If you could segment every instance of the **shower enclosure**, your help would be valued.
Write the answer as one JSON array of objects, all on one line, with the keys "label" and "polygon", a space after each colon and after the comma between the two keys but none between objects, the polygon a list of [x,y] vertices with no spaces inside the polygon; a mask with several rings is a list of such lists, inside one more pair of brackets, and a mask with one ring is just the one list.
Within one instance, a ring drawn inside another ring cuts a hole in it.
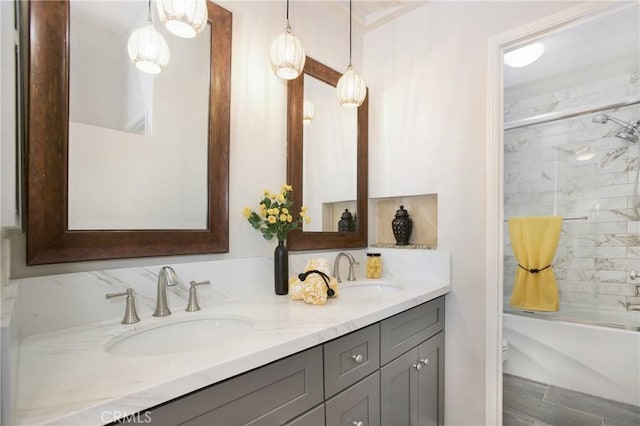
[{"label": "shower enclosure", "polygon": [[[637,183],[640,163],[640,6],[636,4],[622,10],[554,34],[544,39],[548,53],[561,59],[546,68],[539,64],[542,74],[535,77],[533,67],[520,76],[513,70],[505,70],[504,195],[504,217],[561,215],[564,219],[553,266],[558,284],[560,310],[553,313],[526,312],[512,308],[509,304],[517,266],[506,223],[504,229],[504,335],[510,345],[509,359],[504,368],[505,372],[640,406],[640,311],[626,309],[640,303],[640,209]],[[562,62],[563,55],[570,57],[570,63]]]}]

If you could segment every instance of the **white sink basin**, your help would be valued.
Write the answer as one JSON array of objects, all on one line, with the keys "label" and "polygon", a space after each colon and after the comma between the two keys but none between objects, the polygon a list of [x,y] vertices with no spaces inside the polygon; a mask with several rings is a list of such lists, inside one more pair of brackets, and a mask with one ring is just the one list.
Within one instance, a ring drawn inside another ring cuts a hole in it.
[{"label": "white sink basin", "polygon": [[176,321],[156,324],[145,329],[137,328],[114,337],[107,342],[104,347],[105,351],[113,355],[128,356],[147,356],[190,351],[221,343],[221,339],[239,335],[250,330],[255,323],[246,317],[227,315],[216,315],[207,317],[187,318]]},{"label": "white sink basin", "polygon": [[404,290],[404,286],[394,282],[375,279],[368,280],[344,281],[340,284],[339,291],[340,296],[344,295],[361,297],[364,296],[373,296],[399,292]]}]

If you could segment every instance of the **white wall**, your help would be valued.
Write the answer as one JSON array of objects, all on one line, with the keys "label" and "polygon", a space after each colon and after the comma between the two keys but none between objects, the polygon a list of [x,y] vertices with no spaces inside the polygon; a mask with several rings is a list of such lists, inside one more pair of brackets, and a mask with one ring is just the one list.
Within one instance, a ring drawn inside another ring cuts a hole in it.
[{"label": "white wall", "polygon": [[428,4],[367,34],[365,38],[364,74],[374,100],[370,105],[370,197],[438,193],[438,247],[452,252],[452,293],[446,297],[446,348],[445,419],[447,425],[481,425],[485,423],[484,389],[485,301],[487,290],[498,283],[485,283],[485,182],[486,168],[485,163],[487,38],[576,4],[572,2],[438,2]]}]

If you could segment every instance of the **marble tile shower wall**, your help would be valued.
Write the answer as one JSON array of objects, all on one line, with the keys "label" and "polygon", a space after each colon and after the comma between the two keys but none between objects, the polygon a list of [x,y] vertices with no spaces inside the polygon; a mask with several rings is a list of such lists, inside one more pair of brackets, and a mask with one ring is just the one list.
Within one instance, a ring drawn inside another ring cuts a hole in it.
[{"label": "marble tile shower wall", "polygon": [[[505,131],[504,178],[505,217],[538,215],[587,216],[587,220],[564,221],[554,264],[561,302],[592,305],[620,309],[619,300],[634,293],[634,284],[640,284],[639,280],[633,281],[629,277],[631,271],[640,271],[640,212],[633,208],[633,194],[640,153],[638,144],[631,144],[614,136],[621,128],[612,123],[598,124],[592,122],[592,114]],[[636,98],[640,95],[639,72],[635,71],[596,82],[507,104],[505,110],[505,121],[583,106],[599,105],[626,99]],[[504,274],[505,304],[511,295],[514,274],[517,267],[505,223],[505,261]],[[603,112],[626,121],[640,120],[640,105],[635,105]],[[578,161],[575,154],[589,148],[595,155],[588,160]]]}]

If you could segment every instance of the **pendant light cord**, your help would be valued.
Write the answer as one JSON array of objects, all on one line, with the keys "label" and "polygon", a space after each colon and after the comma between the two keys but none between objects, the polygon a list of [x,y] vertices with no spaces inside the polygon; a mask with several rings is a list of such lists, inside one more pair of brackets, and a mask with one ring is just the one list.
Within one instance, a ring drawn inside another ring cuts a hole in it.
[{"label": "pendant light cord", "polygon": [[349,16],[350,20],[349,31],[349,67],[353,66],[352,65],[352,0],[350,0],[349,5]]},{"label": "pendant light cord", "polygon": [[291,27],[289,21],[289,0],[287,0],[286,3],[286,23],[287,23],[286,27],[286,31],[290,33],[291,31]]},{"label": "pendant light cord", "polygon": [[148,13],[147,22],[152,24],[153,23],[152,19],[151,10],[151,0],[149,0],[148,3]]}]

